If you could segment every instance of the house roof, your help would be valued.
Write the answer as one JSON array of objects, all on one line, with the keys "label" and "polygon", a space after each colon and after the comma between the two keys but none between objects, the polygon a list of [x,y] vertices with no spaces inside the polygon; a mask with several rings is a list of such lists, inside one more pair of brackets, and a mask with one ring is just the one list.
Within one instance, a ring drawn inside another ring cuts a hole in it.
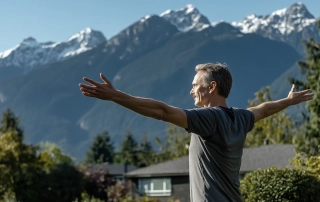
[{"label": "house roof", "polygon": [[240,170],[240,173],[245,173],[251,171],[260,169],[264,169],[268,167],[273,166],[280,168],[283,168],[289,165],[290,160],[294,157],[296,153],[295,150],[294,146],[290,144],[278,144],[276,145],[264,145],[260,147],[254,148],[248,148],[244,149],[243,153],[242,162]]},{"label": "house roof", "polygon": [[177,159],[164,162],[135,170],[126,174],[127,177],[147,177],[166,176],[181,176],[185,175],[185,176],[189,175],[189,164],[188,155]]},{"label": "house roof", "polygon": [[[110,164],[106,162],[106,163],[92,165],[87,168],[91,170],[91,171],[106,170],[108,170],[109,174],[114,176],[119,175],[123,175],[125,172],[125,166],[120,164]],[[132,170],[138,169],[135,166],[129,165],[127,167],[127,172],[134,171]]]},{"label": "house roof", "polygon": [[[289,144],[278,144],[276,145],[264,145],[259,147],[253,148],[246,148],[243,150],[242,163],[240,170],[240,174],[244,173],[273,166],[280,168],[286,167],[289,163],[290,159],[292,159],[296,154],[294,146]],[[147,177],[170,176],[178,176],[189,175],[189,160],[187,156],[165,162],[134,170],[125,174],[126,177]]]}]

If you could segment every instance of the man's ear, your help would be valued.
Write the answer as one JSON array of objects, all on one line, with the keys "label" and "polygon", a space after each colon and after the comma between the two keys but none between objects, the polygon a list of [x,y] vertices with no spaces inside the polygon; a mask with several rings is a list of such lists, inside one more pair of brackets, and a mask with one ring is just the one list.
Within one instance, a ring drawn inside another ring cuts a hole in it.
[{"label": "man's ear", "polygon": [[216,81],[211,81],[209,85],[209,92],[212,92],[216,89],[217,85]]}]

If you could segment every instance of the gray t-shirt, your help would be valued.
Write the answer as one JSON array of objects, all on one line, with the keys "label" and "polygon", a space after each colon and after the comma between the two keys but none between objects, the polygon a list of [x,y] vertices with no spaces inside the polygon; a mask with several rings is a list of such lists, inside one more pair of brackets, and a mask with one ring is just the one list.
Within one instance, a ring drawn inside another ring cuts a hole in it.
[{"label": "gray t-shirt", "polygon": [[244,144],[247,132],[251,131],[254,125],[254,116],[252,112],[244,109],[217,107],[201,108],[184,110],[187,115],[188,123],[187,132],[192,133],[189,151],[190,194],[191,201],[196,202],[213,202],[242,201],[242,197],[239,188],[240,184],[239,179],[239,173]]}]

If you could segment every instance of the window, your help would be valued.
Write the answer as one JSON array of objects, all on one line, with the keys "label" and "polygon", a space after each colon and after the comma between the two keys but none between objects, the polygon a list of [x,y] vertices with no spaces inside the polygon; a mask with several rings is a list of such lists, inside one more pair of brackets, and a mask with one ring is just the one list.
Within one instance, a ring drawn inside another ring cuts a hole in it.
[{"label": "window", "polygon": [[143,179],[139,179],[139,189],[140,193],[149,196],[170,196],[171,194],[171,178],[141,178]]}]

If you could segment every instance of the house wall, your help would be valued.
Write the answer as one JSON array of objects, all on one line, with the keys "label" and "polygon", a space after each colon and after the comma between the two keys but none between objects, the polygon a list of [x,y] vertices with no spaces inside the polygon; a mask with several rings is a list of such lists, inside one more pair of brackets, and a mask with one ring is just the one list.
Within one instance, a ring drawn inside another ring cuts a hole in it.
[{"label": "house wall", "polygon": [[179,202],[190,202],[190,191],[189,176],[180,176],[178,177],[173,177],[171,178],[172,182],[172,197],[174,200],[179,200]]},{"label": "house wall", "polygon": [[[167,201],[172,200],[175,202],[190,202],[190,193],[189,176],[174,176],[176,177],[171,177],[172,188],[172,192],[171,196],[155,197],[149,197],[151,198],[155,198],[159,200],[161,202],[169,202]],[[140,197],[138,193],[138,178],[133,178],[135,179],[131,179],[132,185],[131,195],[135,198],[139,198]]]}]

